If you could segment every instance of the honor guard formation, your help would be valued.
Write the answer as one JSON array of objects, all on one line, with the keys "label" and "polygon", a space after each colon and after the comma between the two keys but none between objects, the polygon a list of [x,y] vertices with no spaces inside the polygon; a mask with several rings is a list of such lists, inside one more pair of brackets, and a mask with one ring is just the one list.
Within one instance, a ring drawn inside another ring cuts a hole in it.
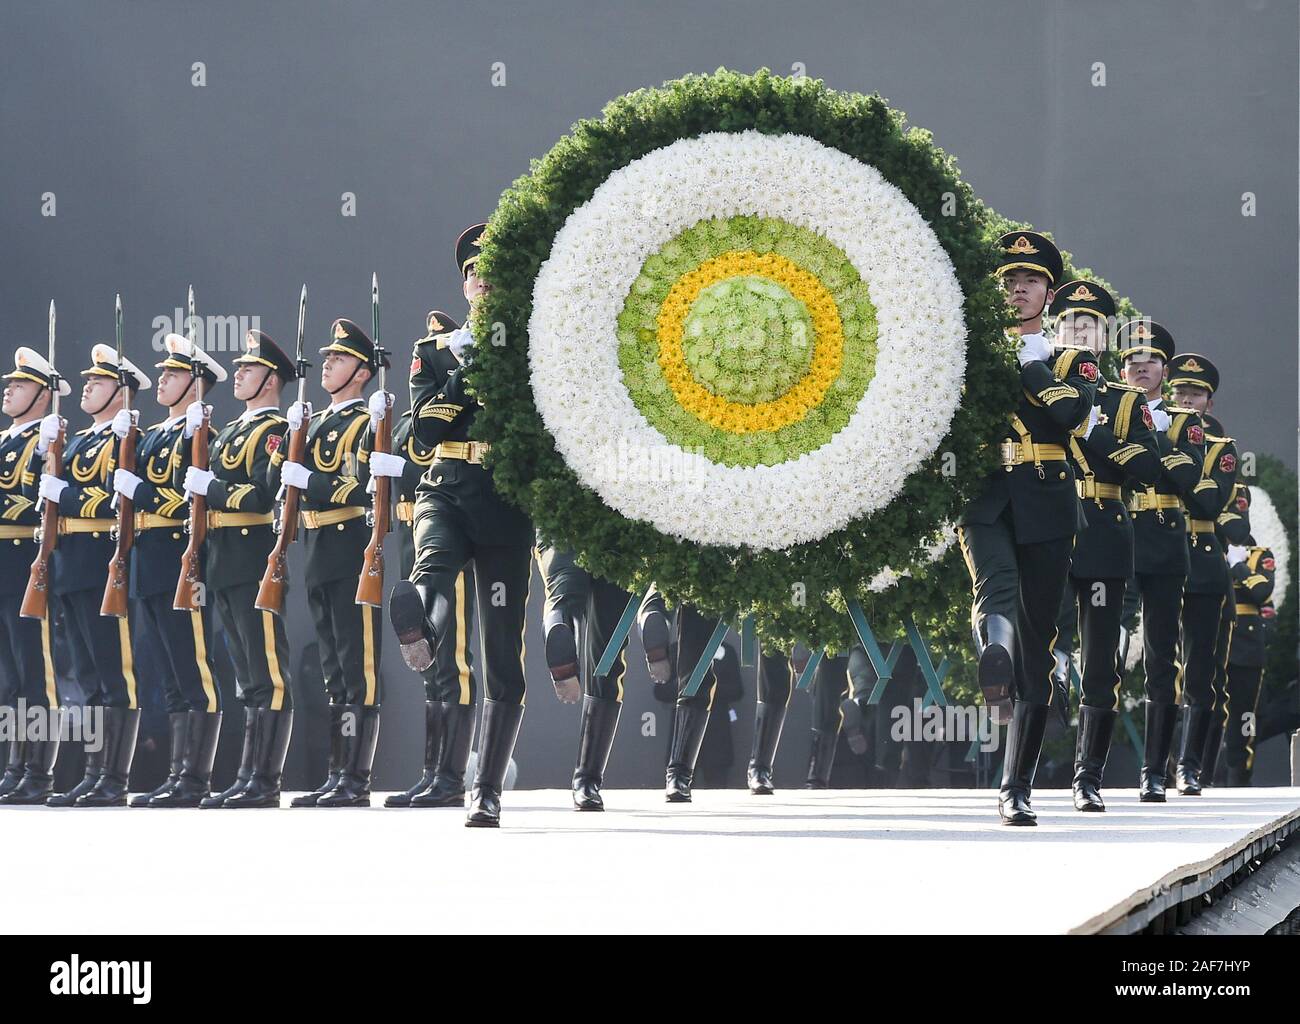
[{"label": "honor guard formation", "polygon": [[[495,828],[525,705],[524,626],[534,557],[545,581],[545,658],[557,698],[581,706],[572,788],[575,810],[596,811],[624,697],[625,649],[602,675],[597,665],[632,596],[535,532],[527,516],[498,496],[475,425],[478,402],[465,378],[475,352],[472,332],[443,311],[430,312],[409,364],[410,409],[398,415],[385,378],[391,362],[380,342],[376,280],[370,328],[336,318],[319,353],[324,409],[308,402],[304,287],[294,356],[256,330],[228,371],[189,336],[167,334],[155,381],[123,355],[121,300],[116,309],[117,344],[90,348],[77,416],[59,410],[73,389],[55,367],[55,313],[51,304],[48,356],[21,346],[5,379],[3,411],[10,424],[0,439],[0,702],[82,722],[102,716],[102,742],[85,742],[85,775],[65,793],[52,791],[62,729],[10,742],[0,805],[256,808],[281,806],[281,778],[295,723],[284,602],[303,593],[315,631],[329,710],[328,772],[316,789],[291,799],[292,807],[368,807],[383,701],[379,657],[390,627],[406,663],[424,679],[425,758],[414,784],[384,801],[391,808],[467,807],[467,826]],[[1254,542],[1236,445],[1211,412],[1221,372],[1205,355],[1178,352],[1171,332],[1148,318],[1116,325],[1116,300],[1095,281],[1063,281],[1062,254],[1043,234],[1020,230],[1000,237],[998,271],[1016,316],[1021,393],[999,448],[1000,464],[956,526],[973,591],[972,620],[983,699],[1009,724],[998,806],[1004,824],[1035,825],[1031,794],[1047,721],[1056,712],[1068,725],[1070,673],[1077,641],[1082,675],[1072,798],[1079,812],[1105,811],[1101,790],[1133,623],[1140,610],[1146,710],[1140,800],[1199,795],[1223,755],[1229,785],[1249,784],[1254,749],[1241,723],[1258,702],[1275,567],[1272,552]],[[719,661],[693,695],[686,683],[710,642],[713,623],[688,604],[670,608],[652,587],[636,615],[656,695],[675,704],[665,799],[687,803],[720,682]],[[817,664],[808,788],[827,788],[839,732],[861,754],[866,696],[858,649]],[[800,661],[785,652],[761,652],[748,789],[757,796],[773,793],[772,767]],[[154,791],[127,796],[140,721],[138,665],[148,665],[144,686],[160,685],[169,723],[169,774]],[[238,771],[223,789],[211,778],[224,709],[214,680],[213,629],[220,629],[233,662],[244,720]],[[459,235],[454,258],[471,311],[488,286],[475,273],[484,224]],[[244,411],[221,427],[210,422],[210,390],[229,385]],[[60,701],[55,666],[56,649],[81,695]],[[288,548],[302,536],[304,576],[289,590]],[[385,535],[396,558],[384,620]],[[1168,776],[1176,719],[1184,721],[1174,778]],[[467,776],[482,675],[476,770]],[[476,617],[484,638],[480,665],[470,651]],[[1112,359],[1121,380],[1103,374]]]}]

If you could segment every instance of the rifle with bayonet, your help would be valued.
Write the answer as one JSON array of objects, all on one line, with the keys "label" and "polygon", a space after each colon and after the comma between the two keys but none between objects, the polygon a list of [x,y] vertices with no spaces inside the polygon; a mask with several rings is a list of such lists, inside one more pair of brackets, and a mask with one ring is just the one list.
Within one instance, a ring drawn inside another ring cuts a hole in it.
[{"label": "rifle with bayonet", "polygon": [[[108,566],[108,575],[99,613],[104,616],[127,617],[128,610],[130,553],[134,543],[134,502],[123,494],[117,493],[117,523],[114,529],[115,549]],[[119,390],[122,396],[122,408],[130,413],[131,399],[131,374],[124,364],[123,343],[123,321],[121,300],[118,294],[115,309],[116,344]],[[127,433],[119,442],[117,467],[132,473],[136,470],[136,451],[138,439],[138,428],[133,416]]]},{"label": "rifle with bayonet", "polygon": [[[298,526],[300,490],[285,483],[277,527],[277,540],[268,557],[267,564],[255,601],[256,609],[282,614],[288,577],[287,556],[289,546],[296,540]],[[298,383],[297,402],[305,414],[305,391],[307,371],[311,364],[305,360],[305,315],[307,290],[304,284],[301,294],[298,323],[295,373]],[[309,418],[304,414],[301,424],[290,435],[288,461],[302,464],[305,459]]]},{"label": "rifle with bayonet", "polygon": [[[189,539],[181,560],[177,587],[172,607],[179,611],[198,611],[202,605],[202,550],[206,539],[207,519],[207,503],[205,494],[192,493],[189,500],[189,513],[185,528]],[[202,405],[205,397],[205,380],[202,374],[202,365],[196,354],[198,344],[194,292],[192,285],[188,290],[186,334],[191,346],[190,358],[196,401]],[[209,469],[210,450],[209,425],[211,409],[205,405],[202,423],[191,438],[191,464],[199,470]]]},{"label": "rifle with bayonet", "polygon": [[[374,476],[375,486],[370,521],[372,529],[371,538],[365,550],[362,572],[359,578],[355,598],[356,603],[376,607],[382,607],[384,582],[384,540],[391,527],[391,478]],[[386,397],[387,409],[375,432],[372,449],[374,453],[391,454],[393,396],[386,391],[386,350],[381,347],[379,333],[379,294],[376,274],[372,276],[372,338],[374,346],[374,359],[379,368],[380,390]]]},{"label": "rifle with bayonet", "polygon": [[[42,508],[41,523],[36,532],[38,547],[37,555],[30,568],[29,579],[20,608],[20,615],[27,618],[46,619],[48,612],[51,558],[57,543],[59,520],[58,503],[46,498]],[[48,357],[50,369],[51,413],[58,417],[61,380],[55,368],[56,309],[53,299],[50,304],[48,323]],[[67,424],[62,422],[59,434],[48,446],[45,456],[44,473],[61,478],[63,471],[63,454]]]}]

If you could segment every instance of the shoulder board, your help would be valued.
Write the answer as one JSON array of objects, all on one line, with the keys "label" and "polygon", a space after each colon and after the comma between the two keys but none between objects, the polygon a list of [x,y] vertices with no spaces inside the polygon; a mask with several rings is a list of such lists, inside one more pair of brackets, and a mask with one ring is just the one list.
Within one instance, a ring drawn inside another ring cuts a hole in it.
[{"label": "shoulder board", "polygon": [[1205,434],[1205,439],[1207,443],[1214,443],[1235,444],[1235,439],[1228,437],[1213,435],[1207,432]]},{"label": "shoulder board", "polygon": [[1166,405],[1164,410],[1171,415],[1182,414],[1200,415],[1199,411],[1191,408],[1170,405]]},{"label": "shoulder board", "polygon": [[90,434],[95,428],[92,426],[76,432],[75,436],[82,436]]},{"label": "shoulder board", "polygon": [[1120,381],[1115,381],[1107,379],[1106,384],[1108,388],[1112,388],[1121,391],[1129,391],[1141,394],[1145,394],[1144,390]]}]

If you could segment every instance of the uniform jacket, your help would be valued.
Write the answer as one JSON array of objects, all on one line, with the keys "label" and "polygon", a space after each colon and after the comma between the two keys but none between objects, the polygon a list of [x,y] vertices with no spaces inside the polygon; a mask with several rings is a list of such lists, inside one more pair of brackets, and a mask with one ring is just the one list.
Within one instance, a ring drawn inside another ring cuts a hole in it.
[{"label": "uniform jacket", "polygon": [[184,527],[190,509],[177,479],[183,480],[185,470],[191,463],[191,441],[184,438],[184,416],[149,427],[140,435],[136,451],[136,473],[142,480],[132,499],[135,512],[150,513],[172,520],[168,525],[137,531],[132,551],[130,583],[132,597],[143,597],[175,590],[179,574],[180,560],[189,540]]},{"label": "uniform jacket", "polygon": [[[348,403],[338,408],[328,407],[313,415],[307,431],[304,465],[311,473],[308,486],[301,496],[300,507],[303,511],[321,513],[350,509],[369,510],[372,502],[368,493],[369,413],[365,400]],[[306,551],[306,585],[310,587],[340,579],[357,579],[360,574],[372,530],[363,514],[316,529],[301,529]],[[284,458],[272,459],[270,482],[277,491],[280,485],[280,467]]]},{"label": "uniform jacket", "polygon": [[[1018,466],[996,469],[983,493],[968,504],[958,525],[994,523],[1009,505],[1017,543],[1033,543],[1073,536],[1086,525],[1076,492],[1075,477],[1068,461],[1053,461],[1036,465],[1028,460]],[[1007,441],[1031,441],[1036,444],[1053,444],[1067,449],[1072,430],[1087,420],[1094,401],[1099,373],[1095,357],[1089,352],[1072,348],[1049,362],[1034,359],[1020,368],[1022,390],[1018,408],[1004,437]]]},{"label": "uniform jacket", "polygon": [[[1069,445],[1075,473],[1081,480],[1114,486],[1133,485],[1143,488],[1158,481],[1161,471],[1158,443],[1143,393],[1139,389],[1103,380],[1098,385],[1096,402],[1100,417],[1087,437],[1072,437]],[[1134,571],[1132,524],[1123,498],[1084,496],[1081,503],[1089,526],[1078,535],[1070,569],[1073,577],[1085,579],[1127,579]]]},{"label": "uniform jacket", "polygon": [[1206,453],[1201,479],[1195,487],[1196,503],[1188,502],[1189,511],[1195,509],[1200,512],[1213,511],[1209,516],[1193,515],[1198,522],[1212,524],[1208,530],[1189,523],[1187,542],[1189,553],[1189,573],[1185,589],[1189,593],[1225,593],[1229,583],[1225,551],[1218,536],[1220,516],[1234,504],[1238,471],[1238,455],[1234,439],[1214,436],[1206,434]]},{"label": "uniform jacket", "polygon": [[[525,514],[496,493],[490,471],[481,464],[474,464],[464,460],[435,458],[419,484],[416,500],[422,504],[433,501],[444,507],[455,506],[463,513],[479,535],[502,545],[522,545],[532,547],[534,539],[533,527]],[[465,367],[456,367],[442,388],[435,388],[431,380],[419,385],[412,379],[412,417],[414,437],[427,448],[432,448],[441,442],[474,440],[473,424],[480,402],[466,390]]]},{"label": "uniform jacket", "polygon": [[[51,593],[68,594],[90,589],[102,590],[107,582],[108,566],[116,547],[111,534],[115,512],[112,506],[114,472],[117,467],[118,441],[107,421],[98,428],[86,428],[72,436],[65,446],[63,479],[69,483],[60,496],[59,505],[60,517],[102,520],[103,528],[90,533],[66,534],[59,536],[52,561],[53,568]],[[34,455],[35,463],[30,476],[32,480],[27,496],[40,503],[37,491],[41,470],[39,457]]]},{"label": "uniform jacket", "polygon": [[1229,663],[1249,667],[1262,667],[1265,663],[1266,629],[1265,620],[1259,611],[1269,603],[1273,591],[1276,567],[1273,552],[1266,547],[1252,546],[1246,559],[1231,567],[1230,572],[1234,590],[1235,603],[1240,606],[1229,652]]},{"label": "uniform jacket", "polygon": [[[1216,497],[1195,489],[1201,481],[1205,452],[1201,419],[1195,411],[1167,408],[1171,421],[1168,430],[1155,432],[1161,455],[1161,474],[1154,487],[1148,488],[1146,493],[1178,498],[1200,518],[1214,518],[1218,510],[1208,513],[1207,509]],[[1134,533],[1135,568],[1138,573],[1158,575],[1184,575],[1189,571],[1184,508],[1178,507],[1130,512]],[[1162,403],[1148,403],[1158,408]]]},{"label": "uniform jacket", "polygon": [[15,436],[9,436],[7,431],[0,433],[0,526],[25,529],[27,537],[0,539],[0,594],[20,595],[25,592],[31,564],[38,553],[33,533],[40,522],[43,503],[32,494],[42,464],[35,454],[39,436],[39,419],[26,424]]},{"label": "uniform jacket", "polygon": [[[265,514],[274,512],[275,488],[269,479],[273,457],[282,458],[286,445],[287,422],[277,408],[260,409],[229,422],[216,433],[211,442],[209,468],[216,476],[205,492],[209,510],[223,512]],[[210,529],[207,534],[205,582],[209,588],[221,589],[260,581],[266,569],[268,556],[275,543],[274,527],[268,524]],[[180,466],[180,479],[185,469]]]}]

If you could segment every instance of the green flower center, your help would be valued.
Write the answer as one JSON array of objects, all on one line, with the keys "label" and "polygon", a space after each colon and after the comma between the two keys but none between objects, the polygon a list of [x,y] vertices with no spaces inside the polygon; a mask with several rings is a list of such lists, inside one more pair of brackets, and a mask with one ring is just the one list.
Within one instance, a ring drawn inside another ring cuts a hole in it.
[{"label": "green flower center", "polygon": [[812,321],[804,305],[777,282],[755,276],[737,276],[705,288],[692,305],[684,323],[683,348],[686,361],[695,379],[710,392],[733,402],[753,404],[773,401],[783,395],[806,373],[812,357],[814,337]]}]

